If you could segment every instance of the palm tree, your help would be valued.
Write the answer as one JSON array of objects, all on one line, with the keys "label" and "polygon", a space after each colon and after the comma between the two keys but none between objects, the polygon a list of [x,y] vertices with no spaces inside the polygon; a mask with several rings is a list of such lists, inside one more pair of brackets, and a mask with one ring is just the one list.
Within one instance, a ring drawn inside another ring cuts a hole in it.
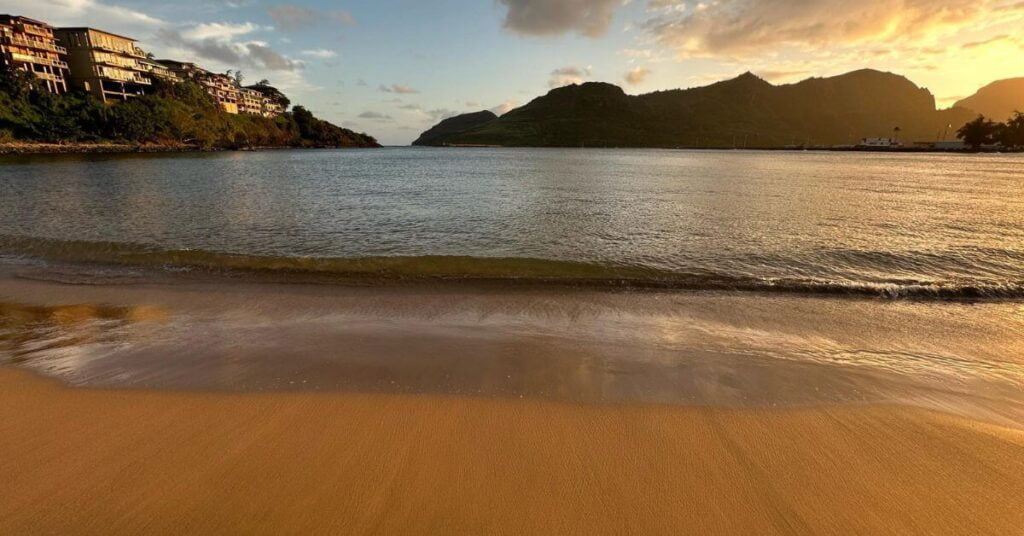
[{"label": "palm tree", "polygon": [[976,119],[966,124],[957,131],[957,137],[962,140],[973,149],[977,149],[984,145],[993,143],[993,139],[998,129],[998,125],[994,122],[980,115]]}]

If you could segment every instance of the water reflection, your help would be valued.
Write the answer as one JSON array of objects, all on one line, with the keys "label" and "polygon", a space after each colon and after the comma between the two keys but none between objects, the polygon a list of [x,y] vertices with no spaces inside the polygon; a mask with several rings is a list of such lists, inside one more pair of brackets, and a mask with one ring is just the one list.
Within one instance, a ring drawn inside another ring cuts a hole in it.
[{"label": "water reflection", "polygon": [[39,306],[0,302],[0,362],[20,364],[42,357],[63,356],[61,366],[72,369],[76,368],[76,356],[84,356],[82,349],[94,346],[109,347],[119,345],[138,343],[147,335],[145,331],[128,329],[135,327],[155,328],[166,323],[170,317],[167,311],[149,306],[115,307],[86,304],[58,306]]},{"label": "water reflection", "polygon": [[633,265],[682,273],[765,279],[780,278],[834,282],[941,281],[956,285],[1021,283],[1024,254],[1024,172],[1020,156],[892,155],[814,153],[524,150],[450,151],[391,149],[375,152],[280,152],[126,158],[0,159],[0,235],[79,241],[140,244],[165,249],[186,249],[268,256],[345,257],[434,255],[532,258]]},{"label": "water reflection", "polygon": [[176,305],[114,307],[98,305],[36,306],[14,303],[0,304],[0,363],[15,364],[56,376],[75,385],[145,388],[250,391],[361,391],[539,398],[588,403],[657,403],[738,407],[878,402],[919,404],[978,416],[982,413],[1012,420],[1022,417],[1024,367],[1020,361],[1022,314],[1016,305],[890,304],[866,301],[674,294],[537,294],[525,293],[433,295],[412,291],[372,291],[293,293],[291,288],[237,292],[229,288],[171,299]]}]

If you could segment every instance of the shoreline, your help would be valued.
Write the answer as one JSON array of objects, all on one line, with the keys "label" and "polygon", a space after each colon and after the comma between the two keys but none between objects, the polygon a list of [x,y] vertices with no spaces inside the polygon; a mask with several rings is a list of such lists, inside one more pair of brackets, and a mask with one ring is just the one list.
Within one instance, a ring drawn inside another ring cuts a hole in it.
[{"label": "shoreline", "polygon": [[177,145],[117,143],[50,143],[15,142],[0,144],[0,156],[31,156],[36,155],[141,154],[205,153],[228,152],[255,152],[297,149],[350,149],[395,148],[464,149],[615,149],[693,151],[721,151],[794,152],[841,152],[907,154],[1024,154],[1024,149],[1012,150],[929,149],[915,148],[844,148],[822,147],[663,147],[659,146],[643,147],[584,147],[562,146],[511,146],[475,144],[434,146],[340,146],[333,147],[309,146],[267,146],[234,148],[216,147],[201,147],[183,144]]},{"label": "shoreline", "polygon": [[204,534],[243,532],[254,534],[347,533],[377,534],[680,533],[813,533],[1010,534],[1024,522],[1024,512],[1014,498],[1024,495],[1024,433],[923,410],[886,406],[829,406],[807,410],[737,410],[643,406],[596,407],[528,400],[389,394],[196,394],[72,389],[7,368],[0,368],[0,475],[10,493],[0,495],[0,531],[9,533]]},{"label": "shoreline", "polygon": [[[346,287],[311,284],[197,279],[82,278],[73,272],[45,279],[20,277],[17,272],[0,275],[0,361],[75,385],[92,388],[155,389],[189,392],[314,392],[489,396],[605,405],[667,403],[682,407],[735,408],[814,407],[831,404],[895,404],[932,409],[1013,428],[1024,427],[1018,304],[837,299],[779,294],[599,290],[465,285],[394,287]],[[968,331],[989,341],[984,350],[958,334]]]},{"label": "shoreline", "polygon": [[236,152],[249,152],[296,149],[356,149],[379,148],[368,146],[340,146],[336,147],[296,146],[268,146],[233,148],[205,147],[182,144],[139,144],[117,143],[42,143],[16,142],[14,143],[0,143],[0,156],[18,156],[76,154],[158,154]]},{"label": "shoreline", "polygon": [[532,146],[528,145],[514,146],[479,144],[450,144],[448,145],[414,145],[409,147],[418,147],[440,149],[562,149],[625,150],[656,150],[679,151],[718,151],[723,152],[734,151],[771,152],[842,152],[865,153],[920,154],[1019,154],[1024,153],[1024,148],[1008,150],[1002,149],[936,149],[911,147],[889,148],[812,146],[804,147],[705,147],[679,146],[625,146],[621,147],[561,146]]}]

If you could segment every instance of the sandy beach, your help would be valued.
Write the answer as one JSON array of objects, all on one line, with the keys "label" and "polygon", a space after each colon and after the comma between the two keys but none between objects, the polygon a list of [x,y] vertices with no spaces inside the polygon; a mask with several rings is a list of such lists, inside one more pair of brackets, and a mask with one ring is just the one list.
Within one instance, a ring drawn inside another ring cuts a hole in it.
[{"label": "sandy beach", "polygon": [[486,398],[382,394],[210,394],[70,389],[21,371],[2,369],[0,375],[0,479],[0,532],[7,534],[440,534],[680,534],[1019,534],[1024,521],[1024,433],[925,411],[893,407],[830,407],[796,410],[726,410],[632,405],[596,406]]}]

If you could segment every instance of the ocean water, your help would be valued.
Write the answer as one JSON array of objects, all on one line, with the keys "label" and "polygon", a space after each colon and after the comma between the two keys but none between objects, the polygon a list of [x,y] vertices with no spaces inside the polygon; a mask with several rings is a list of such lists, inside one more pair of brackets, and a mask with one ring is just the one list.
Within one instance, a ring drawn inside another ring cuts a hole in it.
[{"label": "ocean water", "polygon": [[656,403],[749,406],[867,403],[912,404],[1024,427],[1024,159],[1019,155],[880,154],[713,151],[398,148],[394,149],[123,156],[8,157],[0,159],[0,364],[23,366],[77,385],[166,389],[368,391],[545,398],[590,403]]},{"label": "ocean water", "polygon": [[446,150],[412,148],[357,151],[292,151],[132,157],[14,158],[0,159],[0,255],[189,270],[244,270],[363,279],[467,278],[675,288],[840,293],[927,298],[1023,298],[1024,292],[1024,159],[1019,155],[979,155],[520,149]]}]

